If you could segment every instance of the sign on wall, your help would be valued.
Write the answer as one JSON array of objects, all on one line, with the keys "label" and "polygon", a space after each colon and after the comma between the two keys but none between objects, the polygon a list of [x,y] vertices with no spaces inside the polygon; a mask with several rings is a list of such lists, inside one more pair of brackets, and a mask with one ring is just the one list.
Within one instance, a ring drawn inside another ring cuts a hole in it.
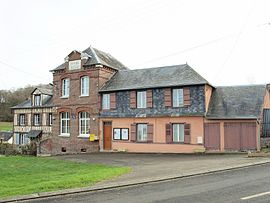
[{"label": "sign on wall", "polygon": [[73,61],[69,61],[69,70],[74,70],[82,68],[81,67],[81,60],[75,60]]}]

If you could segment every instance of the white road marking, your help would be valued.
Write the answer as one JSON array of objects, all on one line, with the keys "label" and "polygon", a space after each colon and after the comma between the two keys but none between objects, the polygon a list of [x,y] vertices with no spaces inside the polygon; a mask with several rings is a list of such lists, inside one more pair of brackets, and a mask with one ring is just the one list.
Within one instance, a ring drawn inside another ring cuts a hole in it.
[{"label": "white road marking", "polygon": [[246,200],[258,197],[270,194],[270,191],[266,192],[265,192],[253,195],[241,198],[241,200]]}]

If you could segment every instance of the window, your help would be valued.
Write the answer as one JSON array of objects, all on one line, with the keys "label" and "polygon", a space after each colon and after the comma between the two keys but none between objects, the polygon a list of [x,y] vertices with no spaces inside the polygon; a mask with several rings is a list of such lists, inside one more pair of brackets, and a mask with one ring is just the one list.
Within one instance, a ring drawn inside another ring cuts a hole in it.
[{"label": "window", "polygon": [[81,77],[81,96],[89,96],[89,77],[87,76],[83,76],[85,77]]},{"label": "window", "polygon": [[19,121],[18,125],[21,126],[25,125],[26,123],[25,114],[19,114]]},{"label": "window", "polygon": [[69,78],[65,78],[67,79],[63,79],[62,82],[62,97],[69,97],[70,86],[70,82]]},{"label": "window", "polygon": [[146,108],[146,91],[139,91],[141,92],[137,92],[137,108]]},{"label": "window", "polygon": [[102,108],[105,109],[110,109],[110,94],[103,94],[102,101]]},{"label": "window", "polygon": [[33,121],[33,125],[37,126],[40,125],[41,125],[41,118],[40,114],[34,114]]},{"label": "window", "polygon": [[184,124],[173,124],[173,142],[184,142]]},{"label": "window", "polygon": [[48,116],[48,125],[51,126],[52,124],[52,119],[53,121],[52,114],[53,113],[49,113]]},{"label": "window", "polygon": [[184,105],[183,94],[183,89],[173,89],[173,107],[180,107]]},{"label": "window", "polygon": [[129,129],[127,128],[114,128],[113,135],[113,139],[116,140],[129,140]]},{"label": "window", "polygon": [[61,124],[60,128],[61,127],[60,131],[61,135],[68,135],[69,137],[70,133],[70,116],[69,112],[63,112],[63,114],[62,112],[60,116],[61,118],[61,122],[60,126]]},{"label": "window", "polygon": [[80,112],[79,115],[79,129],[80,129],[79,131],[80,135],[89,137],[90,131],[90,117],[89,113],[85,112]]},{"label": "window", "polygon": [[147,141],[147,124],[137,124],[137,141],[142,142]]},{"label": "window", "polygon": [[30,142],[30,140],[26,134],[21,134],[17,133],[15,136],[15,144],[18,145],[23,145],[31,143]]},{"label": "window", "polygon": [[34,95],[34,106],[41,106],[41,95]]}]

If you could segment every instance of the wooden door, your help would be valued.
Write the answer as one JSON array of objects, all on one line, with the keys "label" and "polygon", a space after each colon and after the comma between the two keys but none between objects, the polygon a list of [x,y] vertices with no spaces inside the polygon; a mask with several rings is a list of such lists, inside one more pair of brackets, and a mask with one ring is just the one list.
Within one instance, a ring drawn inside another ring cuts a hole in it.
[{"label": "wooden door", "polygon": [[209,150],[220,150],[220,124],[218,123],[205,123],[204,126],[204,144],[206,149]]},{"label": "wooden door", "polygon": [[104,146],[104,150],[111,150],[112,136],[112,123],[110,122],[103,122],[103,137],[104,143],[103,141]]}]

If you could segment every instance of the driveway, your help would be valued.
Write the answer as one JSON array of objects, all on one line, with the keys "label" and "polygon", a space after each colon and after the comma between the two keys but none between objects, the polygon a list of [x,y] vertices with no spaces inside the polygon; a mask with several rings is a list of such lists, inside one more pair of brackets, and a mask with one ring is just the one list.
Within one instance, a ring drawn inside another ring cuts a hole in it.
[{"label": "driveway", "polygon": [[163,154],[142,154],[120,153],[106,153],[98,153],[74,155],[55,156],[56,159],[70,160],[78,162],[83,162],[104,164],[118,166],[128,166],[132,168],[132,172],[124,175],[112,180],[100,182],[94,186],[97,187],[107,187],[117,185],[121,185],[165,179],[182,176],[186,176],[220,170],[224,170],[234,168],[270,162],[270,158],[248,158],[246,154],[222,154],[218,155],[210,154],[203,155]]}]

